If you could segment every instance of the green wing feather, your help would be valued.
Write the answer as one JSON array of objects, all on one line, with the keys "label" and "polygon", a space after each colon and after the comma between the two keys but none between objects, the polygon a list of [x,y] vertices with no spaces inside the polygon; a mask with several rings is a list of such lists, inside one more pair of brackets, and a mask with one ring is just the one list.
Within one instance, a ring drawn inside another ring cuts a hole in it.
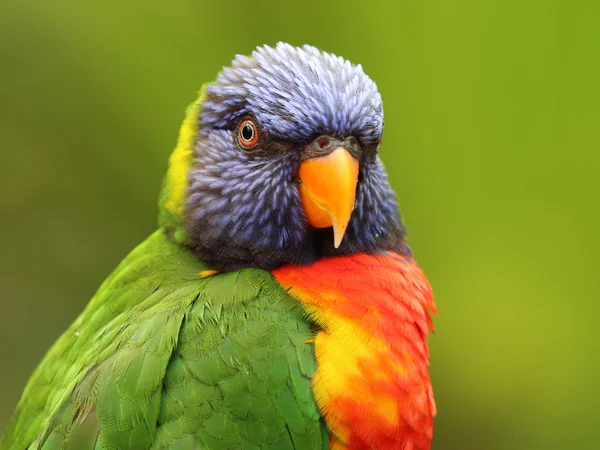
[{"label": "green wing feather", "polygon": [[311,335],[310,325],[300,307],[265,270],[251,269],[201,278],[198,273],[209,268],[187,250],[169,241],[162,231],[158,231],[133,251],[104,283],[82,314],[54,345],[34,373],[0,444],[0,450],[27,449],[97,449],[253,449],[274,448],[319,449],[328,447],[327,433],[310,388],[310,379],[315,369],[313,346],[305,342]]}]

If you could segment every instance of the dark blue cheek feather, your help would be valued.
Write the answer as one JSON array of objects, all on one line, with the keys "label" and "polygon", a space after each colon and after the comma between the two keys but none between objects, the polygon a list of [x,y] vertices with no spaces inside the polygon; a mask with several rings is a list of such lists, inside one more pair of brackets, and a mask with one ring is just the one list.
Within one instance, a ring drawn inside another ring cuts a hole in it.
[{"label": "dark blue cheek feather", "polygon": [[270,268],[295,259],[311,259],[310,251],[305,250],[306,222],[301,206],[294,173],[298,164],[298,157],[294,152],[256,157],[239,149],[235,143],[232,130],[215,130],[207,137],[199,140],[195,150],[195,164],[189,173],[190,189],[186,205],[187,233],[198,256],[218,268],[228,270],[250,266]]},{"label": "dark blue cheek feather", "polygon": [[237,148],[231,130],[218,130],[198,142],[195,152],[196,163],[189,175],[191,185],[186,207],[187,229],[194,250],[201,259],[221,270],[233,270],[244,267],[259,267],[270,269],[288,263],[311,263],[320,257],[356,253],[377,253],[388,250],[408,252],[404,240],[405,230],[401,222],[396,201],[380,162],[375,158],[365,158],[361,163],[361,175],[357,190],[356,205],[342,244],[337,250],[333,245],[332,229],[314,230],[307,225],[295,180],[301,154],[294,151],[276,155],[254,156]]},{"label": "dark blue cheek feather", "polygon": [[361,165],[354,210],[346,233],[338,251],[327,251],[326,254],[378,253],[389,250],[405,254],[411,253],[406,241],[407,232],[401,218],[399,207],[395,194],[389,184],[383,165],[377,156],[371,156],[363,159]]}]

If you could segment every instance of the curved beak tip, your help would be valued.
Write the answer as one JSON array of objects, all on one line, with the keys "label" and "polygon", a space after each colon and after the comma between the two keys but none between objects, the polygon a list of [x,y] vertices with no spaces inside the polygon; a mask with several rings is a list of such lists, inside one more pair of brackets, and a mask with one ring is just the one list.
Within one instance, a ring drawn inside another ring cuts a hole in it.
[{"label": "curved beak tip", "polygon": [[334,223],[333,227],[334,237],[334,246],[336,249],[340,246],[346,231],[347,226],[341,227]]}]

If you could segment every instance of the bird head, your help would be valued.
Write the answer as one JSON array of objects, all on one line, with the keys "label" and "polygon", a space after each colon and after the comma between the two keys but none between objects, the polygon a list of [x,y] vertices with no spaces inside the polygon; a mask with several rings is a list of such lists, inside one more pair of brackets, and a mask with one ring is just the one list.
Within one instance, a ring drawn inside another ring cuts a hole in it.
[{"label": "bird head", "polygon": [[246,267],[274,268],[287,263],[309,263],[326,256],[393,251],[409,252],[397,203],[378,154],[383,132],[383,111],[381,97],[374,82],[363,72],[362,67],[310,46],[298,48],[280,42],[275,48],[261,46],[249,56],[237,56],[229,67],[224,68],[215,82],[204,87],[198,100],[189,107],[170,166],[161,198],[161,224],[173,239],[190,247],[197,256],[217,269],[225,271]]}]

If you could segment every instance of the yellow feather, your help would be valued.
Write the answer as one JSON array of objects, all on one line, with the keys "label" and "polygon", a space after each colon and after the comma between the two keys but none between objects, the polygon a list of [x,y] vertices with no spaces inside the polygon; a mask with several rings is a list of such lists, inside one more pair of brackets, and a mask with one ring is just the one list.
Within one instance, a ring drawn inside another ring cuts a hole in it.
[{"label": "yellow feather", "polygon": [[206,84],[201,90],[198,99],[187,108],[185,118],[180,130],[177,145],[170,158],[166,181],[167,185],[168,199],[164,206],[170,213],[181,216],[184,206],[188,172],[192,162],[192,154],[196,139],[198,130],[198,116],[201,105],[206,97]]},{"label": "yellow feather", "polygon": [[[344,440],[350,431],[344,424],[331,415],[331,410],[336,398],[347,395],[352,391],[361,391],[361,386],[352,385],[357,380],[364,379],[364,365],[375,367],[383,358],[400,373],[406,373],[406,368],[400,363],[393,361],[389,354],[389,346],[382,340],[366,332],[357,321],[334,314],[330,311],[309,303],[296,289],[292,289],[293,293],[303,300],[305,307],[311,315],[324,329],[315,337],[315,349],[318,368],[312,379],[313,392],[321,410],[328,419],[330,428],[340,440]],[[385,393],[370,393],[375,397],[365,399],[367,403],[379,404],[378,409],[381,418],[391,424],[397,423],[399,411],[397,401]],[[373,380],[392,381],[391,377],[384,372],[374,371],[371,375]],[[339,295],[336,301],[344,301]],[[365,390],[362,395],[369,392]]]}]

